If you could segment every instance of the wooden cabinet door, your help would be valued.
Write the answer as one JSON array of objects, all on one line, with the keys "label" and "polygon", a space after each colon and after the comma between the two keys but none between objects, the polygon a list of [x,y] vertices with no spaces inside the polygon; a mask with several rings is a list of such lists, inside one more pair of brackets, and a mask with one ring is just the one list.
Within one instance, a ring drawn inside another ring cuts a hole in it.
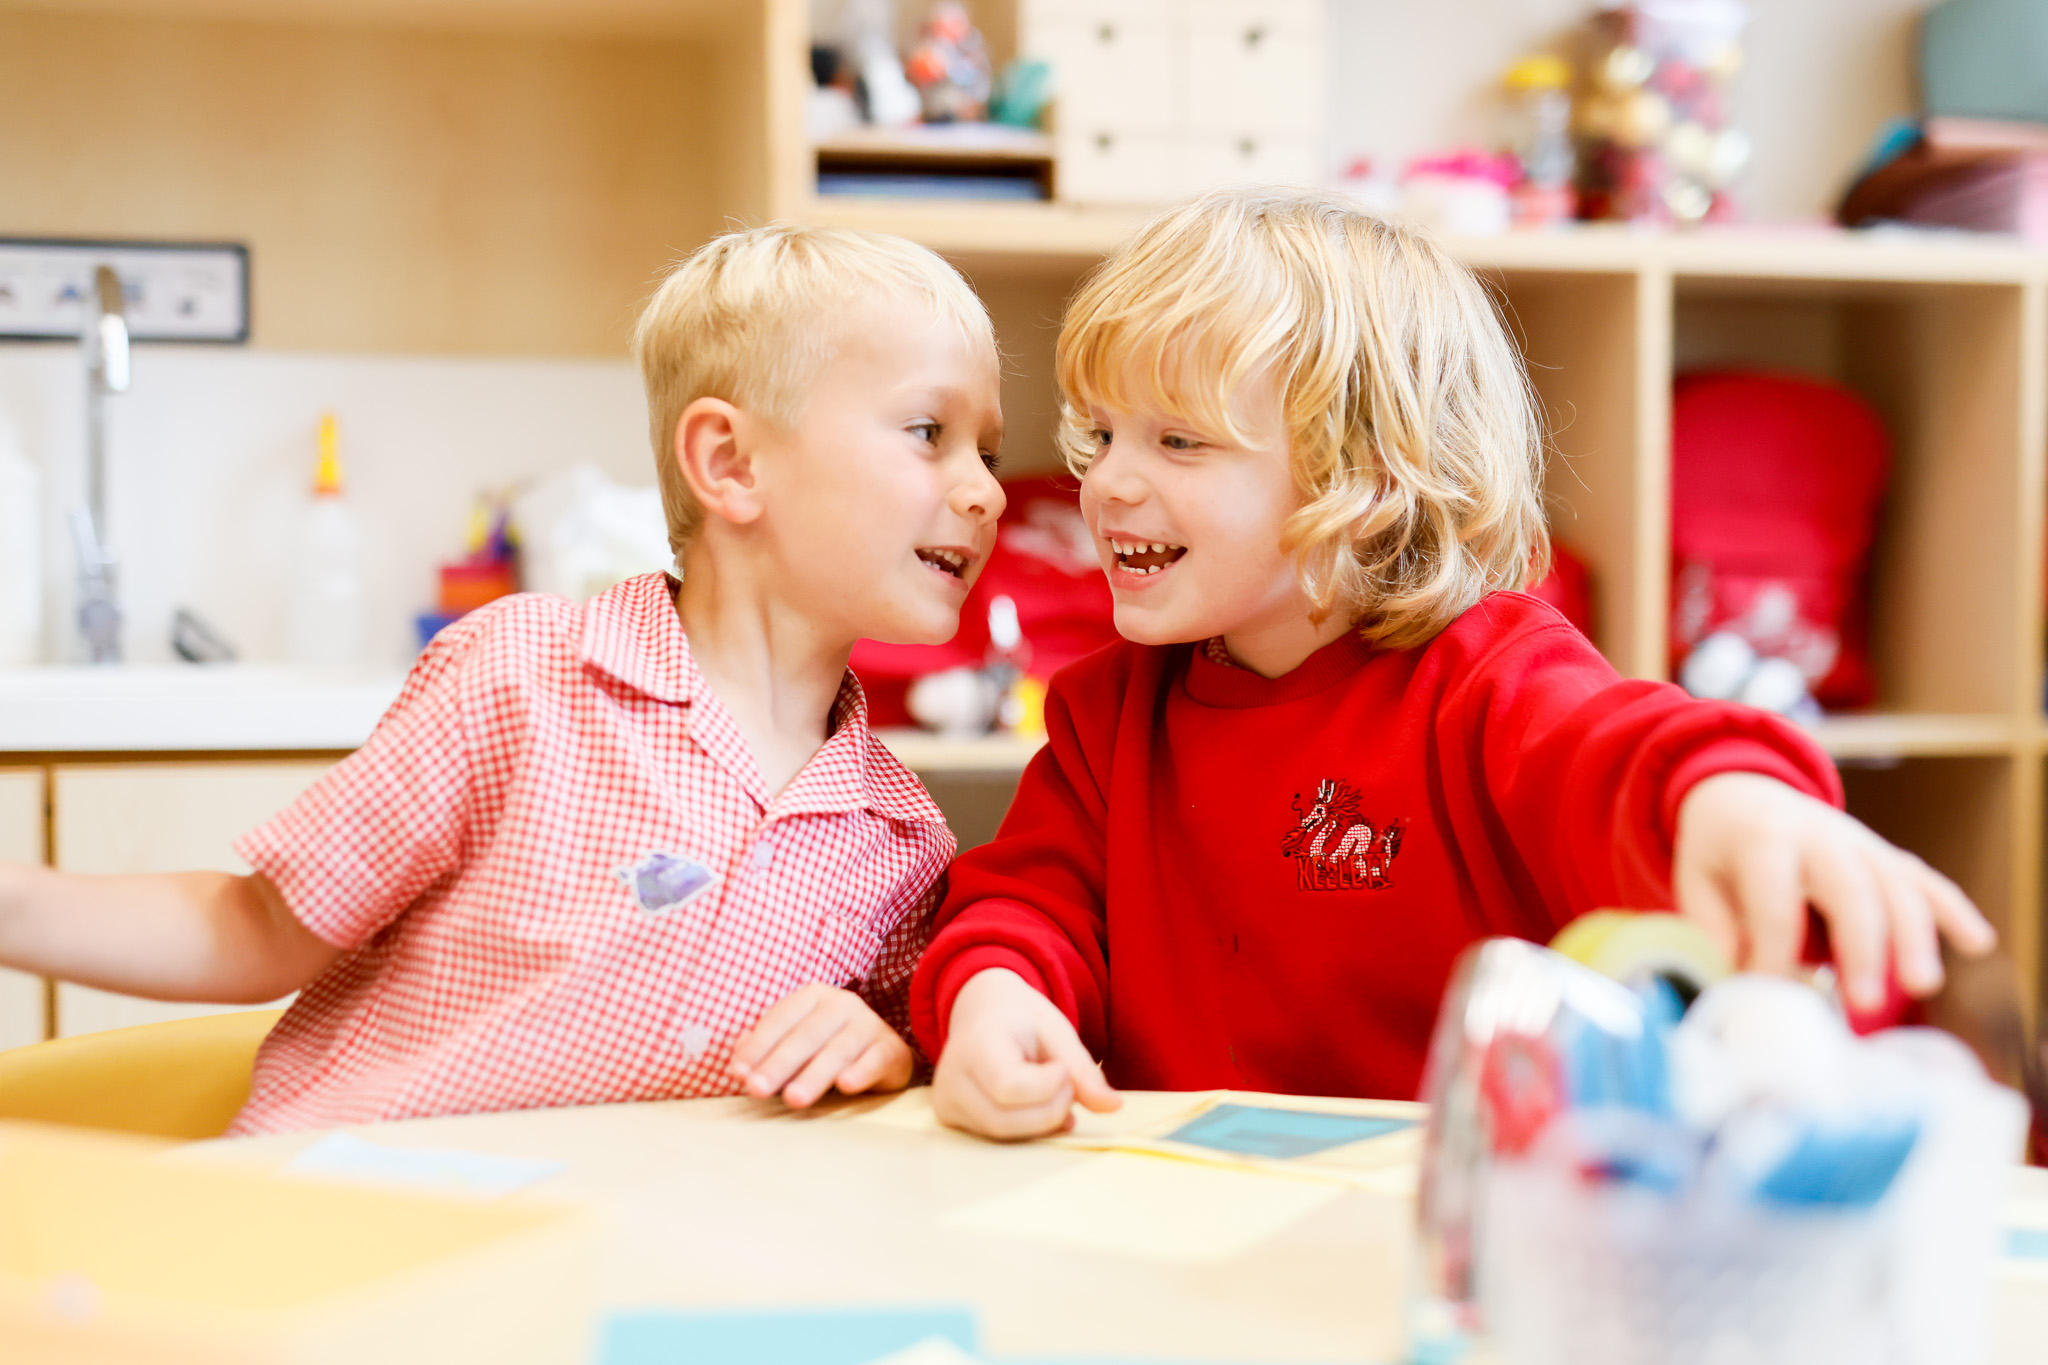
[{"label": "wooden cabinet door", "polygon": [[[41,864],[44,854],[44,775],[41,769],[0,769],[0,861]],[[42,1040],[44,1033],[43,983],[39,977],[0,968],[0,1048],[20,1046]]]},{"label": "wooden cabinet door", "polygon": [[[117,874],[207,869],[243,873],[250,869],[231,850],[235,838],[292,801],[330,766],[327,762],[252,761],[68,766],[53,769],[55,863],[61,869],[80,873]],[[154,1002],[67,984],[58,987],[57,1032],[63,1036],[257,1006]]]}]

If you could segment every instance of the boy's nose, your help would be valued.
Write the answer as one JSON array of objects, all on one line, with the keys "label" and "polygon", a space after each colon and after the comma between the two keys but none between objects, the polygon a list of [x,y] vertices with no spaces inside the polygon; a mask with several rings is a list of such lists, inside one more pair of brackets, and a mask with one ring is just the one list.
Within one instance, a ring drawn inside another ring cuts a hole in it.
[{"label": "boy's nose", "polygon": [[1007,505],[1007,495],[992,471],[976,460],[976,474],[957,487],[954,500],[955,510],[970,520],[994,520],[1001,515]]}]

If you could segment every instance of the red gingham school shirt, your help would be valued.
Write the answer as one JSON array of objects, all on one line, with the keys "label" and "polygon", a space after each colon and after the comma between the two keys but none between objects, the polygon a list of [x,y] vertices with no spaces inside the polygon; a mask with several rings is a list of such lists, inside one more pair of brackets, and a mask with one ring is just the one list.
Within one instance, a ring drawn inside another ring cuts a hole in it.
[{"label": "red gingham school shirt", "polygon": [[955,841],[927,793],[868,730],[863,694],[849,672],[836,702],[832,737],[772,800],[742,736],[695,666],[665,575],[633,578],[581,607],[561,598],[517,594],[470,614],[435,639],[369,740],[291,806],[240,839],[237,851],[275,884],[296,917],[344,954],[305,990],[259,1051],[251,1097],[230,1131],[245,1134],[442,1114],[731,1093],[730,1044],[779,998],[812,981],[855,988],[907,1037],[904,996]]}]

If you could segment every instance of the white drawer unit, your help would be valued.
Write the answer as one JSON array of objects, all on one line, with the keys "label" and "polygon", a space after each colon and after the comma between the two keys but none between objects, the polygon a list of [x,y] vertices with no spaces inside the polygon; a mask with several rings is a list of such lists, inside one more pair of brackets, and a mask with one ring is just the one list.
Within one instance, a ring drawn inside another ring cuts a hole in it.
[{"label": "white drawer unit", "polygon": [[1058,130],[1086,135],[1107,131],[1123,134],[1147,132],[1172,133],[1183,123],[1185,68],[1182,37],[1167,23],[1105,19],[1089,23],[1058,22],[1034,31],[1026,55],[1050,62],[1057,74],[1059,94]]},{"label": "white drawer unit", "polygon": [[[45,789],[42,769],[0,769],[0,862],[40,864],[44,857]],[[44,1033],[44,985],[40,977],[0,968],[0,1049],[41,1041]]]},{"label": "white drawer unit", "polygon": [[1165,135],[1121,133],[1104,130],[1089,134],[1063,133],[1056,143],[1058,189],[1061,197],[1083,203],[1143,206],[1160,204],[1182,193],[1189,182],[1185,171],[1186,148],[1179,138]]},{"label": "white drawer unit", "polygon": [[1253,17],[1232,24],[1197,29],[1188,36],[1185,100],[1190,131],[1231,135],[1276,135],[1309,142],[1323,125],[1322,54],[1316,32]]},{"label": "white drawer unit", "polygon": [[1083,204],[1158,205],[1219,185],[1251,181],[1311,184],[1321,180],[1325,121],[1324,0],[1024,0],[1019,9],[1020,52],[1052,63],[1057,97],[1055,116],[1056,193],[1063,200]]},{"label": "white drawer unit", "polygon": [[1190,189],[1200,190],[1236,184],[1255,183],[1311,186],[1319,181],[1321,169],[1318,147],[1306,142],[1249,134],[1245,135],[1193,139],[1184,147],[1182,164]]},{"label": "white drawer unit", "polygon": [[[231,849],[236,837],[288,804],[327,769],[328,763],[249,761],[59,766],[53,770],[55,863],[65,871],[100,874],[128,874],[190,870],[249,871]],[[65,1036],[244,1008],[274,1008],[283,1001],[263,1006],[164,1003],[64,984],[57,989],[57,1032]]]}]

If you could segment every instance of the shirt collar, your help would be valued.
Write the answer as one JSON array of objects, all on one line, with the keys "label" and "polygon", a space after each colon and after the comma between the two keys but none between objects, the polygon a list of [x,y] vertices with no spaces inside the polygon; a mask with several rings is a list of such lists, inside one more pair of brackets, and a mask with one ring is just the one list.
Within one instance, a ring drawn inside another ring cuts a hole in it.
[{"label": "shirt collar", "polygon": [[587,602],[579,648],[586,663],[655,700],[687,705],[701,683],[674,600],[677,582],[665,573],[651,573],[626,580]]},{"label": "shirt collar", "polygon": [[[692,705],[703,685],[673,598],[679,583],[667,574],[655,573],[628,579],[586,604],[579,652],[589,665],[648,697],[671,704]],[[871,732],[863,690],[849,669],[833,707],[833,731],[825,744],[770,805],[776,814],[835,813],[866,809],[896,820],[944,824],[944,817],[922,785]],[[758,770],[735,729],[729,764],[760,801]],[[699,740],[719,750],[715,734],[704,733]]]}]

